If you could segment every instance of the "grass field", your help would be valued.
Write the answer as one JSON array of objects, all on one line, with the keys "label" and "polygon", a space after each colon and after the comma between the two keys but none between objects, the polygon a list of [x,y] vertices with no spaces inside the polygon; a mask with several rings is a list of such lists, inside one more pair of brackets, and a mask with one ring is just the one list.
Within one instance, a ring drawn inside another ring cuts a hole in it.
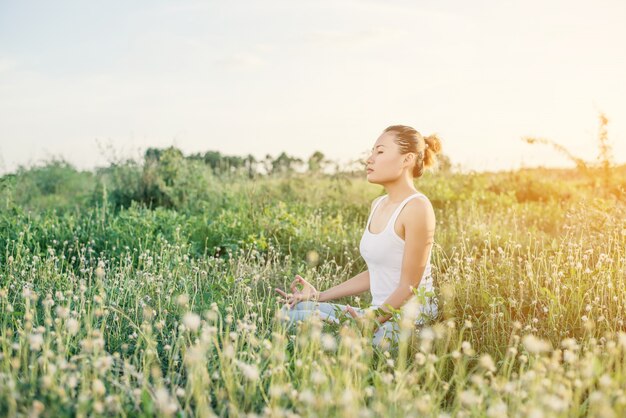
[{"label": "grass field", "polygon": [[[440,303],[440,317],[414,332],[403,323],[399,349],[377,350],[351,321],[335,326],[312,320],[289,330],[274,318],[279,307],[273,287],[284,288],[298,273],[322,290],[349,278],[367,268],[357,251],[371,202],[383,189],[367,183],[362,175],[214,176],[199,165],[185,164],[171,179],[130,166],[115,166],[96,175],[57,162],[5,176],[0,181],[0,416],[197,416],[504,417],[626,416],[626,167],[615,168],[610,182],[596,182],[572,170],[530,170],[496,173],[428,173],[415,184],[434,204],[437,220],[432,265]],[[335,302],[367,307],[369,293]]]}]

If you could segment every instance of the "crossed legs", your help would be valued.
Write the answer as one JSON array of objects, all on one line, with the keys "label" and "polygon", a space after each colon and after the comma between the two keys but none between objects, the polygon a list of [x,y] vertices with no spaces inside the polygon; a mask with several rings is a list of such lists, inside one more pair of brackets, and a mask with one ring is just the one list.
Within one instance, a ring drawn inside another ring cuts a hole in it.
[{"label": "crossed legs", "polygon": [[[290,324],[294,323],[299,320],[304,320],[309,317],[316,314],[323,320],[333,323],[339,323],[339,317],[350,314],[344,311],[346,305],[333,303],[321,302],[305,301],[297,303],[292,309],[285,307],[281,308],[283,315]],[[381,325],[373,337],[372,344],[378,347],[383,347],[383,338],[397,343],[399,332],[399,327],[397,322],[387,321]],[[358,314],[363,314],[363,309],[354,307]]]}]

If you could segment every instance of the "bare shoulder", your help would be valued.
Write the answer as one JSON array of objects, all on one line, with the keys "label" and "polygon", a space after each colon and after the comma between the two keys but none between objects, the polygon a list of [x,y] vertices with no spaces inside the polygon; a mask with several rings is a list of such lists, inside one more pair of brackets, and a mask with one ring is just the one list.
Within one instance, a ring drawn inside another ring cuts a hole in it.
[{"label": "bare shoulder", "polygon": [[411,223],[411,221],[427,220],[434,220],[435,216],[433,207],[429,199],[424,196],[419,196],[419,197],[411,199],[406,203],[405,207],[402,211],[402,216],[404,221],[407,221],[407,223]]}]

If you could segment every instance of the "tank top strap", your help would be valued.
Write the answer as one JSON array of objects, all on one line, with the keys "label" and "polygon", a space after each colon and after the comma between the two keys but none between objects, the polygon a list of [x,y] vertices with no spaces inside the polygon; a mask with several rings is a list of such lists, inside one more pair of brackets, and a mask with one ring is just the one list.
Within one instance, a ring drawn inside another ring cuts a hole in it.
[{"label": "tank top strap", "polygon": [[417,193],[413,194],[404,199],[398,206],[393,213],[390,219],[390,224],[393,226],[403,207],[407,204],[410,199],[417,197],[427,197],[422,193]]},{"label": "tank top strap", "polygon": [[369,228],[369,225],[371,221],[373,214],[376,210],[382,200],[384,200],[387,196],[388,195],[384,195],[380,197],[379,197],[370,212],[367,223],[367,228]]}]

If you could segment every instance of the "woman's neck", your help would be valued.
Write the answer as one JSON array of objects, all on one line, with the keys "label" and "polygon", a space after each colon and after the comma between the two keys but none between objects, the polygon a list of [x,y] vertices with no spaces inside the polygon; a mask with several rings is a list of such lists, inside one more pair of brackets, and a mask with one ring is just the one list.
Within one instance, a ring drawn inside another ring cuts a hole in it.
[{"label": "woman's neck", "polygon": [[387,193],[389,202],[392,203],[400,203],[409,196],[417,192],[417,191],[412,184],[408,184],[404,181],[393,184],[389,184],[385,185],[385,189]]}]

